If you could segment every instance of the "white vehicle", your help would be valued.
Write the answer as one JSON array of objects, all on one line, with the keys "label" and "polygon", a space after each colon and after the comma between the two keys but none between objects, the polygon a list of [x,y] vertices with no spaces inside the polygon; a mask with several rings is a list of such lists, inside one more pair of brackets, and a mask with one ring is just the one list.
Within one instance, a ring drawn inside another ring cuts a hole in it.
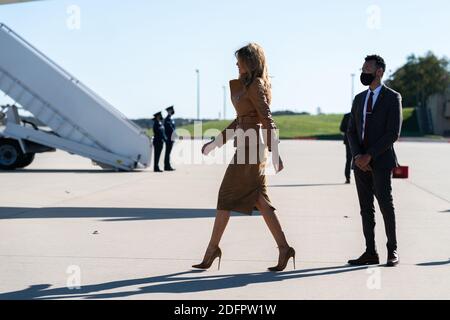
[{"label": "white vehicle", "polygon": [[[0,112],[0,120],[6,124],[0,128],[0,169],[9,170],[26,167],[32,162],[35,153],[51,151],[59,149],[88,158],[103,168],[129,171],[134,169],[147,167],[151,160],[151,142],[144,130],[129,120],[111,105],[96,94],[5,25],[0,23],[0,89],[14,101],[14,105],[3,106]],[[45,130],[20,119],[17,104],[31,114],[49,129]]]}]

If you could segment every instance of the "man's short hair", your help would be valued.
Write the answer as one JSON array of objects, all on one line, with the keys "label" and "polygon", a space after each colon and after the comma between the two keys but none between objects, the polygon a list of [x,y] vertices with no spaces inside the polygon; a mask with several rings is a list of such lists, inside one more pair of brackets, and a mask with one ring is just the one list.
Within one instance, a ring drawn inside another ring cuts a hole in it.
[{"label": "man's short hair", "polygon": [[375,61],[375,62],[377,69],[382,68],[384,72],[386,69],[386,64],[384,60],[381,56],[377,55],[368,55],[365,59],[366,63],[368,61]]}]

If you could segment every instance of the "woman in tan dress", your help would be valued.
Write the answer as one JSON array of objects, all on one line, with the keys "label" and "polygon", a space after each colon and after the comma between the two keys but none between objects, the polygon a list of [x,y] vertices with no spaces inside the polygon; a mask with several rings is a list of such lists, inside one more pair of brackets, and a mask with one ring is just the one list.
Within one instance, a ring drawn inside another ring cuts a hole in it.
[{"label": "woman in tan dress", "polygon": [[230,81],[231,98],[237,114],[237,118],[212,141],[205,144],[202,149],[202,153],[207,156],[214,148],[223,146],[229,139],[234,138],[235,154],[225,173],[218,195],[217,212],[211,238],[202,263],[192,267],[203,269],[208,269],[217,257],[219,260],[219,269],[222,254],[219,243],[230,217],[230,211],[234,211],[249,215],[255,209],[260,211],[279,248],[279,257],[277,266],[269,268],[270,271],[281,271],[285,269],[288,261],[292,256],[295,269],[295,250],[289,246],[276,215],[275,208],[272,204],[267,193],[266,177],[264,171],[268,154],[271,151],[273,164],[277,173],[283,169],[283,164],[278,152],[278,140],[276,132],[276,127],[270,111],[271,91],[264,51],[259,45],[251,43],[235,52],[239,72],[239,79]]}]

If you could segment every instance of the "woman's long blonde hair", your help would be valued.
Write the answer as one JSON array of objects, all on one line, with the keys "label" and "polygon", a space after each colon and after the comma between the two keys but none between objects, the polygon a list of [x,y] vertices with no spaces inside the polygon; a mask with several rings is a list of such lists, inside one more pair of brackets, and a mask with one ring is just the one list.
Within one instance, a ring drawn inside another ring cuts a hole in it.
[{"label": "woman's long blonde hair", "polygon": [[257,77],[261,77],[263,79],[265,92],[270,103],[271,97],[271,86],[269,78],[268,69],[266,60],[263,48],[259,45],[255,43],[249,43],[249,44],[241,48],[234,53],[237,59],[244,62],[249,72],[240,76],[240,80],[241,80],[247,89]]}]

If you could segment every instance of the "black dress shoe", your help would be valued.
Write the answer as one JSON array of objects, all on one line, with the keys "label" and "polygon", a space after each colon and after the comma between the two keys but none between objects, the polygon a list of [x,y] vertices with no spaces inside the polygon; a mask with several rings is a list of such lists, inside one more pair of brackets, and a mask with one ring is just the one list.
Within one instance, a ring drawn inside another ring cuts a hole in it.
[{"label": "black dress shoe", "polygon": [[386,266],[391,267],[393,267],[399,264],[399,256],[396,250],[393,251],[388,254],[388,256]]},{"label": "black dress shoe", "polygon": [[379,257],[377,253],[373,254],[366,252],[365,251],[358,259],[350,260],[349,259],[348,264],[353,265],[361,266],[362,265],[372,265],[379,264]]},{"label": "black dress shoe", "polygon": [[351,183],[350,179],[346,179],[345,185],[346,184],[350,184]]},{"label": "black dress shoe", "polygon": [[153,170],[155,171],[153,172],[164,172],[158,168]]},{"label": "black dress shoe", "polygon": [[175,171],[175,169],[171,167],[167,167],[169,168],[166,168],[163,170],[168,171]]}]

